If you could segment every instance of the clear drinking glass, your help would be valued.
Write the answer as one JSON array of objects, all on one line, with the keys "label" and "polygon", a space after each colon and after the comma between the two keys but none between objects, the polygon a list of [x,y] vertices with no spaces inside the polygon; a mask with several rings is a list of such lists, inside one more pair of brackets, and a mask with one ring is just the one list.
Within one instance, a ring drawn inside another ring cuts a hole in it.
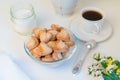
[{"label": "clear drinking glass", "polygon": [[26,35],[30,34],[33,28],[37,27],[37,22],[36,17],[33,6],[31,4],[27,3],[23,2],[25,3],[20,2],[18,3],[14,3],[16,4],[12,5],[10,9],[11,19],[14,25],[13,26],[14,30],[19,33],[23,35]]}]

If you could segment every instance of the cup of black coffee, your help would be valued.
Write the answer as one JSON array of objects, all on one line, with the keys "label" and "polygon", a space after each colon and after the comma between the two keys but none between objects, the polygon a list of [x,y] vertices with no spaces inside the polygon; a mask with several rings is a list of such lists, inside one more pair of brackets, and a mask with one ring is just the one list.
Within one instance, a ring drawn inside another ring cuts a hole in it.
[{"label": "cup of black coffee", "polygon": [[81,9],[80,13],[81,21],[82,25],[83,24],[82,28],[83,27],[82,29],[86,32],[89,33],[100,33],[103,27],[103,23],[104,21],[105,15],[101,9],[93,7],[88,7]]}]

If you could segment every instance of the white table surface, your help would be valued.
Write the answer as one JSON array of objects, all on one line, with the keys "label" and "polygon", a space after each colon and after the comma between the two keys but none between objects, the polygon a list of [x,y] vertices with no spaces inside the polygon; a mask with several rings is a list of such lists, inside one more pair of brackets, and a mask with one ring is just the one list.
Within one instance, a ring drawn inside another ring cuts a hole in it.
[{"label": "white table surface", "polygon": [[[10,54],[14,59],[19,66],[31,79],[32,80],[81,80],[94,80],[88,76],[86,70],[87,67],[86,67],[90,62],[91,61],[87,59],[89,59],[91,55],[89,53],[89,55],[85,62],[81,72],[79,75],[75,76],[72,75],[71,71],[73,62],[70,63],[70,61],[68,62],[67,63],[55,68],[51,68],[47,67],[35,62],[31,58],[27,56],[24,50],[24,42],[26,38],[25,36],[22,36],[13,31],[12,27],[12,23],[10,20],[10,16],[9,11],[11,4],[12,4],[16,1],[14,0],[0,0],[0,50],[2,50]],[[33,4],[35,11],[36,12],[39,24],[40,25],[51,23],[56,23],[63,26],[70,27],[68,26],[71,20],[74,19],[75,16],[79,15],[79,12],[81,8],[89,6],[96,7],[100,8],[104,10],[106,14],[106,19],[111,25],[113,29],[113,33],[110,39],[103,42],[99,43],[93,51],[96,51],[104,53],[106,55],[110,55],[114,57],[115,59],[119,59],[120,57],[120,0],[79,0],[76,8],[74,14],[68,17],[60,16],[55,13],[54,8],[51,3],[51,0],[24,0]],[[19,0],[15,0],[17,1]],[[12,75],[12,72],[11,73]]]}]

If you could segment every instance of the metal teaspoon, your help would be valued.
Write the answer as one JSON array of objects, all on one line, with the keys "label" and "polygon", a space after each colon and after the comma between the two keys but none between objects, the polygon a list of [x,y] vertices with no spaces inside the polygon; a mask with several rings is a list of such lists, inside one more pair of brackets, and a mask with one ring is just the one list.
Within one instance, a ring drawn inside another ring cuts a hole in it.
[{"label": "metal teaspoon", "polygon": [[78,63],[73,64],[75,65],[72,70],[72,73],[75,75],[77,75],[80,71],[84,61],[87,56],[87,55],[91,49],[95,47],[96,45],[96,41],[94,40],[90,40],[92,41],[89,41],[85,43],[86,53],[83,54],[85,55],[81,55],[83,56],[79,58],[77,62]]}]

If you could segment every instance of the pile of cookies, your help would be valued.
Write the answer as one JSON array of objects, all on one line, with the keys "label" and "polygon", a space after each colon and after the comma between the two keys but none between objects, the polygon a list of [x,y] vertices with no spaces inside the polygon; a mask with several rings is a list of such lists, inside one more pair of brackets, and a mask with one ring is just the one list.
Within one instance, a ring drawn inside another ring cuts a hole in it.
[{"label": "pile of cookies", "polygon": [[75,42],[71,40],[69,32],[67,30],[60,26],[55,24],[52,24],[50,27],[50,29],[44,28],[37,28],[32,31],[32,35],[29,38],[26,44],[26,46],[29,51],[31,55],[38,59],[42,61],[50,62],[51,61],[59,60],[65,58],[68,51],[69,51],[70,47],[76,45],[73,43]]}]

